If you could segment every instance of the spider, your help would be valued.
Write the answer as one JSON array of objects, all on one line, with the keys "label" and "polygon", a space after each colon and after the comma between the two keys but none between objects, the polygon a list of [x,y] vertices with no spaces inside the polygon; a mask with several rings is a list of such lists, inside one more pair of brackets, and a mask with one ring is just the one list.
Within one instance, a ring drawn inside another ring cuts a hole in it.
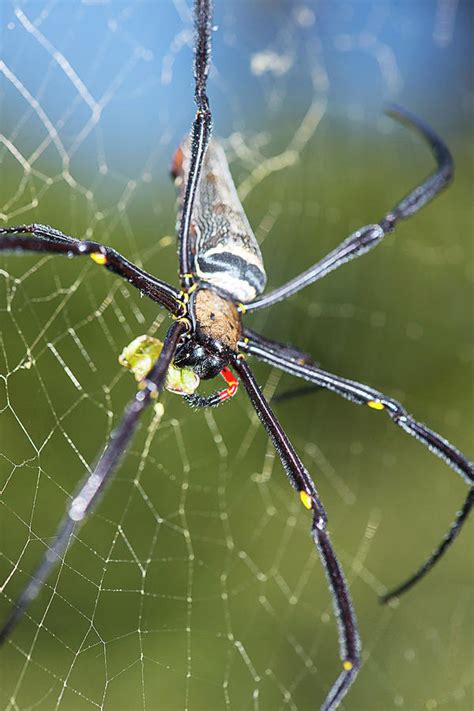
[{"label": "spider", "polygon": [[[357,623],[344,574],[330,540],[326,512],[313,481],[261,391],[246,360],[250,355],[319,387],[328,389],[352,402],[388,414],[392,421],[442,459],[467,482],[469,488],[464,504],[441,543],[413,575],[382,598],[384,603],[401,595],[426,575],[453,543],[474,504],[474,466],[453,445],[413,417],[396,401],[371,387],[324,371],[309,356],[296,348],[271,340],[242,326],[243,314],[263,309],[289,297],[349,261],[373,249],[403,219],[410,217],[439,193],[452,180],[453,162],[448,148],[429,126],[403,109],[393,106],[389,113],[418,131],[431,149],[437,169],[376,223],[361,227],[316,264],[278,288],[262,296],[267,281],[260,250],[238,198],[222,147],[212,136],[212,116],[206,91],[211,51],[212,0],[195,0],[194,10],[196,35],[194,66],[196,114],[189,137],[177,149],[171,171],[181,192],[178,225],[179,289],[145,272],[112,248],[91,240],[78,240],[50,226],[34,224],[0,228],[0,251],[64,254],[70,257],[89,256],[93,262],[121,277],[170,313],[173,321],[163,342],[142,335],[123,351],[119,360],[133,371],[140,385],[92,470],[79,485],[49,547],[0,630],[0,642],[5,642],[31,602],[36,598],[53,567],[66,552],[74,532],[93,509],[118,466],[138,426],[141,415],[165,388],[178,393],[195,408],[214,407],[232,398],[241,382],[273,444],[290,482],[311,518],[311,534],[325,571],[337,622],[342,668],[321,706],[322,710],[336,709],[356,677],[361,663],[361,646]],[[227,386],[207,397],[196,393],[200,381],[221,375]]]}]

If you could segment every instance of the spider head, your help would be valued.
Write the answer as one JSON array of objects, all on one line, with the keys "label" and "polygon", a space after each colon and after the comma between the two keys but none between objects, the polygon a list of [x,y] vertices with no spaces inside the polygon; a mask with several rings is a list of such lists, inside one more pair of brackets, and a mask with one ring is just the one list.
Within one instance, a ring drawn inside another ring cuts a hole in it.
[{"label": "spider head", "polygon": [[178,368],[189,367],[198,375],[200,379],[210,379],[216,377],[229,362],[230,354],[230,349],[224,345],[221,341],[214,339],[203,333],[198,332],[194,334],[178,348],[174,359],[174,363]]}]

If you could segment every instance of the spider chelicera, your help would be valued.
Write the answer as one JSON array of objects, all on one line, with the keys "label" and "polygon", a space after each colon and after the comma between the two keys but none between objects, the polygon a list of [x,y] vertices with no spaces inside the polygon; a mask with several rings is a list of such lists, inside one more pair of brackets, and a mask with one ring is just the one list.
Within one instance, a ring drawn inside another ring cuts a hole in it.
[{"label": "spider chelicera", "polygon": [[[388,414],[394,422],[446,462],[469,486],[466,500],[443,540],[414,575],[383,597],[384,603],[402,594],[423,577],[453,543],[474,504],[474,466],[452,444],[415,419],[396,401],[373,388],[324,371],[306,354],[293,347],[266,338],[242,326],[243,314],[267,307],[289,297],[345,263],[373,249],[400,221],[414,214],[448,185],[453,173],[453,160],[443,141],[422,121],[400,108],[392,108],[389,113],[418,131],[429,145],[437,164],[436,170],[378,222],[360,228],[314,266],[262,297],[266,279],[261,253],[237,195],[222,148],[211,136],[212,120],[206,88],[210,60],[211,0],[195,0],[196,45],[194,65],[196,114],[191,133],[176,152],[172,171],[181,193],[178,232],[180,290],[138,268],[113,249],[92,240],[80,241],[46,225],[34,224],[0,228],[0,251],[62,254],[71,257],[88,255],[95,263],[124,278],[139,291],[168,310],[173,319],[163,343],[146,336],[139,337],[122,353],[121,362],[132,369],[140,385],[91,473],[80,484],[46,553],[0,629],[0,643],[7,639],[59,559],[64,555],[74,531],[91,511],[113,475],[138,426],[140,416],[165,387],[182,395],[194,407],[216,406],[232,397],[241,381],[280,458],[290,482],[312,517],[311,533],[327,576],[338,626],[342,669],[320,708],[336,709],[354,680],[360,666],[360,639],[350,595],[327,529],[327,515],[311,477],[265,399],[245,359],[248,354],[354,402]],[[212,395],[202,397],[195,392],[201,379],[209,379],[219,375],[225,379],[227,387]]]}]

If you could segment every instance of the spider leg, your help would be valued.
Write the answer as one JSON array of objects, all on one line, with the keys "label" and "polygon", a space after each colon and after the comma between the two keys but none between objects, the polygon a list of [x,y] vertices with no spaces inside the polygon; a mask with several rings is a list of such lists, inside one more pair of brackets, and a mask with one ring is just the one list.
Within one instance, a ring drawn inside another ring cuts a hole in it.
[{"label": "spider leg", "polygon": [[271,402],[278,403],[299,398],[306,395],[310,395],[322,390],[321,386],[311,385],[290,389],[277,394],[271,398]]},{"label": "spider leg", "polygon": [[180,314],[183,309],[179,291],[170,285],[152,276],[128,260],[114,249],[91,240],[78,240],[61,232],[50,226],[39,224],[32,224],[8,227],[0,227],[0,251],[37,252],[41,253],[62,254],[70,257],[87,255],[97,264],[122,277],[141,292],[153,300],[159,303],[175,316]]},{"label": "spider leg", "polygon": [[207,78],[209,70],[211,54],[211,43],[210,39],[211,31],[212,3],[208,0],[195,0],[194,7],[196,40],[194,65],[195,91],[194,97],[197,109],[191,132],[191,158],[178,234],[179,263],[180,277],[182,288],[186,291],[192,286],[193,280],[194,258],[191,252],[189,236],[193,206],[205,154],[212,130],[212,117],[206,92]]},{"label": "spider leg", "polygon": [[228,387],[222,390],[207,396],[202,396],[197,394],[187,395],[183,396],[190,406],[198,408],[211,407],[215,407],[227,401],[236,394],[238,387],[238,381],[237,379],[229,368],[224,368],[220,374],[224,379],[228,385]]},{"label": "spider leg", "polygon": [[242,350],[284,371],[334,392],[352,402],[369,406],[376,411],[386,411],[393,421],[406,432],[418,440],[444,461],[457,473],[461,476],[470,487],[463,507],[456,517],[444,539],[415,574],[400,586],[381,599],[386,602],[406,591],[427,574],[454,542],[474,505],[474,465],[455,446],[435,432],[413,418],[399,402],[364,384],[337,376],[308,363],[301,363],[296,359],[289,359],[278,343],[245,329],[245,339],[238,345]]},{"label": "spider leg", "polygon": [[449,530],[439,545],[430,555],[418,570],[401,584],[391,590],[380,598],[380,602],[384,604],[389,602],[394,599],[399,597],[411,588],[430,571],[437,561],[452,544],[460,532],[463,524],[474,505],[474,487],[471,487],[464,503],[462,507],[458,513]]},{"label": "spider leg", "polygon": [[448,148],[437,134],[426,124],[414,115],[399,106],[389,106],[388,114],[418,131],[429,145],[437,164],[436,170],[427,177],[425,181],[418,185],[376,224],[363,226],[347,238],[338,246],[314,265],[290,281],[251,303],[245,305],[245,311],[248,312],[267,307],[296,293],[308,285],[322,278],[345,263],[366,253],[372,249],[388,234],[393,231],[397,221],[410,217],[436,196],[451,180],[454,170],[453,160]]},{"label": "spider leg", "polygon": [[168,368],[174,356],[180,338],[187,329],[187,322],[179,320],[172,324],[166,335],[162,351],[146,379],[140,382],[141,388],[126,407],[119,425],[112,433],[104,450],[91,472],[87,474],[81,483],[67,508],[66,513],[58,527],[52,543],[27,584],[17,599],[16,603],[0,630],[0,645],[6,641],[32,601],[36,598],[52,569],[65,553],[77,525],[81,524],[97,502],[106,486],[110,481],[136,430],[142,412],[159,394],[163,389]]},{"label": "spider leg", "polygon": [[[274,343],[282,348],[280,352],[291,359],[293,359],[300,363],[304,363],[319,367],[319,363],[315,361],[311,355],[297,348],[290,344],[279,344]],[[322,389],[321,387],[313,384],[310,385],[292,389],[277,394],[270,400],[275,403],[285,401],[305,395],[312,394]],[[265,346],[271,341],[254,332],[249,332],[253,342],[259,343],[259,339],[261,339],[261,344]],[[244,330],[244,335],[247,333]]]},{"label": "spider leg", "polygon": [[350,596],[342,569],[334,551],[326,528],[327,518],[324,508],[311,478],[261,391],[250,369],[241,356],[235,355],[232,360],[233,366],[242,381],[253,406],[273,443],[292,486],[298,491],[304,507],[312,511],[313,518],[311,532],[323,565],[332,597],[332,601],[338,628],[340,655],[343,665],[342,671],[330,690],[320,710],[329,711],[336,709],[357,675],[360,665],[360,641],[357,623]]}]

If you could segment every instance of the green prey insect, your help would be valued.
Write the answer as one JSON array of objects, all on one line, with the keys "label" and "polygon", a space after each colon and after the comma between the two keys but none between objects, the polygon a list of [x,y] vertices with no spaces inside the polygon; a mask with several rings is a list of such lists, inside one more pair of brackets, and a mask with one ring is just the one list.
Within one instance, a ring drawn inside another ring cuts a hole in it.
[{"label": "green prey insect", "polygon": [[[138,382],[142,382],[151,370],[163,350],[163,342],[155,337],[144,335],[140,335],[124,348],[118,360],[120,364],[130,370]],[[166,374],[165,387],[170,392],[181,395],[192,395],[200,385],[200,377],[189,367],[178,367],[171,363]]]}]

